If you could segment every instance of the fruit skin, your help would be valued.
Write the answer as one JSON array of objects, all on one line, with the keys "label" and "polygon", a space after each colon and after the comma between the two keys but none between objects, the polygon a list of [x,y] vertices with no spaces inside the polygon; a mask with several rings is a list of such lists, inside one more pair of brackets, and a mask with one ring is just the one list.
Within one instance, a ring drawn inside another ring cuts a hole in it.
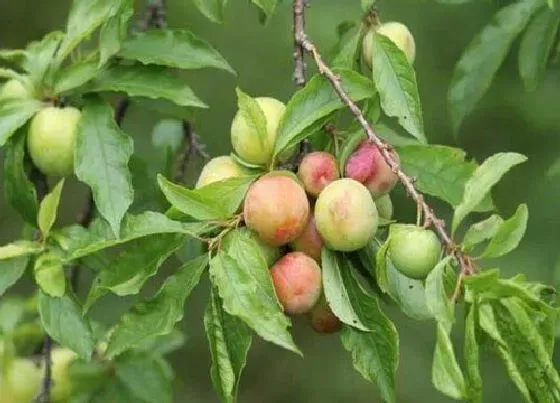
[{"label": "fruit skin", "polygon": [[424,279],[438,263],[442,250],[440,241],[434,232],[430,230],[410,224],[391,224],[389,235],[390,236],[388,254],[395,268],[407,277],[420,280]]},{"label": "fruit skin", "polygon": [[[351,155],[348,159],[345,166],[345,176],[353,179],[365,185],[375,199],[390,192],[398,182],[398,177],[386,162],[379,148],[374,144],[368,140],[364,140]],[[394,151],[390,151],[392,156],[397,162],[401,162],[398,156]]]},{"label": "fruit skin", "polygon": [[391,220],[393,215],[393,205],[390,196],[387,194],[378,198],[375,202],[378,211],[379,217],[380,217],[386,220]]},{"label": "fruit skin", "polygon": [[219,156],[212,159],[206,163],[202,170],[195,186],[197,189],[212,183],[231,178],[244,176],[246,173],[242,167],[238,164],[229,156]]},{"label": "fruit skin", "polygon": [[52,350],[52,371],[53,387],[51,392],[52,400],[55,402],[62,402],[67,400],[70,395],[72,386],[69,378],[68,369],[69,364],[78,357],[77,354],[70,350],[65,348],[56,348]]},{"label": "fruit skin", "polygon": [[65,176],[73,174],[74,162],[74,154],[78,130],[78,125],[81,117],[81,113],[78,109],[71,107],[60,108],[56,107],[47,107],[36,114],[31,121],[27,141],[29,153],[34,163],[45,175]]},{"label": "fruit skin", "polygon": [[269,245],[259,238],[259,236],[253,231],[246,227],[239,228],[239,230],[255,241],[258,245],[261,252],[267,263],[267,267],[271,267],[281,256],[281,252],[279,248],[275,247]]},{"label": "fruit skin", "polygon": [[31,360],[20,358],[14,359],[6,372],[1,374],[2,378],[0,381],[0,403],[31,403],[38,394],[40,389],[42,374],[39,368]]},{"label": "fruit skin", "polygon": [[381,34],[389,38],[398,48],[404,52],[410,65],[414,63],[416,52],[416,46],[414,37],[406,25],[398,22],[388,22],[380,25],[377,30],[372,29],[366,34],[362,43],[362,53],[365,61],[369,68],[372,68],[373,48],[374,34]]},{"label": "fruit skin", "polygon": [[341,322],[332,311],[324,295],[323,294],[318,302],[309,313],[310,324],[315,331],[320,334],[330,334],[335,333],[341,330]]},{"label": "fruit skin", "polygon": [[31,98],[31,95],[29,91],[19,80],[15,79],[10,79],[1,86],[0,91],[0,99],[9,99],[7,98],[16,99],[24,99]]},{"label": "fruit skin", "polygon": [[253,128],[248,125],[239,110],[232,121],[231,130],[231,139],[233,147],[237,155],[250,164],[265,165],[271,161],[279,123],[285,111],[285,105],[280,101],[273,98],[265,97],[254,98],[262,110],[266,119],[267,133],[267,140],[262,144]]},{"label": "fruit skin", "polygon": [[337,163],[336,159],[332,154],[325,152],[313,152],[306,155],[302,160],[298,169],[298,176],[303,183],[308,194],[312,196],[317,197],[322,190],[330,183],[339,178]]},{"label": "fruit skin", "polygon": [[309,312],[318,301],[322,292],[322,280],[321,269],[313,259],[301,252],[291,252],[280,259],[271,269],[271,274],[277,297],[284,308],[284,311],[288,314],[301,314]]},{"label": "fruit skin", "polygon": [[318,231],[328,247],[334,250],[348,252],[357,250],[364,247],[377,230],[379,218],[376,206],[370,194],[364,185],[352,179],[342,178],[328,185],[319,196],[315,205],[314,215]]},{"label": "fruit skin", "polygon": [[284,175],[268,174],[263,176],[251,185],[244,201],[244,217],[247,227],[255,231],[263,241],[272,246],[278,246],[285,245],[299,236],[306,226],[310,211],[309,201],[302,187],[293,179]]},{"label": "fruit skin", "polygon": [[321,255],[324,242],[319,233],[316,227],[315,219],[312,213],[305,228],[298,238],[297,238],[290,243],[291,248],[295,251],[299,251],[304,253],[320,264],[321,262]]}]

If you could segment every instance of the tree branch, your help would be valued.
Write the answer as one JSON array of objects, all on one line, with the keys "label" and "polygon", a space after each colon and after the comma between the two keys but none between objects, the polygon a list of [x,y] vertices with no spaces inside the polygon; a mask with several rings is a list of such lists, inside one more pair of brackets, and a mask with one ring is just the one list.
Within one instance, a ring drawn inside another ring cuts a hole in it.
[{"label": "tree branch", "polygon": [[205,150],[205,146],[201,141],[200,137],[194,130],[191,124],[187,121],[182,121],[184,140],[182,150],[178,152],[175,161],[173,179],[176,183],[182,182],[188,165],[188,162],[198,154],[206,160],[210,158],[208,154]]},{"label": "tree branch", "polygon": [[[307,0],[293,0],[293,25],[294,47],[294,52],[293,54],[295,67],[294,68],[294,80],[298,88],[303,88],[306,83],[306,65],[304,57],[305,53],[303,42],[305,39],[305,8],[307,5]],[[300,148],[298,156],[298,160],[303,156],[311,151],[311,147],[308,139],[304,139],[300,144]]]}]

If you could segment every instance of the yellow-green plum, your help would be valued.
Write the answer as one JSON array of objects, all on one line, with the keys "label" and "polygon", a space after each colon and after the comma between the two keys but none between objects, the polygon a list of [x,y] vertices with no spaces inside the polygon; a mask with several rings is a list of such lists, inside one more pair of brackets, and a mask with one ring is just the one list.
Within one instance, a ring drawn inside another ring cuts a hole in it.
[{"label": "yellow-green plum", "polygon": [[65,348],[56,348],[52,350],[52,371],[53,387],[51,392],[52,400],[55,402],[65,402],[70,396],[72,386],[71,383],[68,371],[69,364],[78,357],[77,354],[70,350]]},{"label": "yellow-green plum", "polygon": [[20,358],[16,358],[11,363],[4,373],[2,371],[0,383],[0,403],[32,403],[38,394],[40,389],[42,374],[39,368],[31,360]]},{"label": "yellow-green plum", "polygon": [[247,172],[229,156],[219,156],[212,159],[206,163],[202,170],[195,186],[196,188],[200,188],[209,184],[231,178],[244,176]]},{"label": "yellow-green plum", "polygon": [[273,174],[266,174],[253,183],[249,189],[245,198],[243,212],[246,226],[256,232],[261,239],[270,245],[275,246],[284,245],[297,238],[304,230],[309,217],[310,207],[308,199],[302,186],[289,176]]},{"label": "yellow-green plum", "polygon": [[310,324],[315,331],[320,334],[330,334],[335,333],[341,330],[341,322],[332,311],[323,293],[323,295],[309,313]]},{"label": "yellow-green plum", "polygon": [[362,45],[363,57],[367,65],[371,68],[374,55],[373,52],[373,47],[374,35],[379,34],[383,35],[390,39],[398,48],[404,52],[410,64],[414,63],[416,52],[416,46],[414,37],[406,25],[398,22],[388,22],[380,25],[377,30],[371,29],[365,36]]},{"label": "yellow-green plum", "polygon": [[304,156],[298,168],[298,176],[304,185],[308,194],[312,196],[317,197],[322,190],[330,183],[339,178],[337,163],[336,158],[332,154],[325,152],[313,152]]},{"label": "yellow-green plum", "polygon": [[364,248],[377,229],[379,219],[376,206],[366,187],[353,179],[343,178],[329,184],[319,196],[315,205],[314,215],[317,228],[326,245],[333,250],[349,252]]},{"label": "yellow-green plum", "polygon": [[378,212],[379,216],[384,219],[387,220],[391,220],[393,215],[393,205],[390,197],[387,193],[377,199],[375,202]]},{"label": "yellow-green plum", "polygon": [[324,243],[316,227],[314,215],[310,213],[310,217],[306,226],[302,233],[294,240],[289,244],[294,251],[299,251],[304,253],[313,258],[316,262],[321,263],[321,254]]},{"label": "yellow-green plum", "polygon": [[265,115],[267,136],[265,141],[260,141],[255,128],[248,124],[242,113],[239,110],[232,121],[231,132],[231,139],[233,147],[237,155],[250,164],[265,165],[271,161],[273,154],[275,142],[279,124],[285,110],[285,105],[280,101],[273,98],[265,97],[255,98],[255,100]]},{"label": "yellow-green plum", "polygon": [[0,99],[9,99],[7,98],[24,99],[32,97],[29,91],[22,82],[16,79],[10,79],[1,86],[0,91]]},{"label": "yellow-green plum", "polygon": [[286,313],[291,315],[307,313],[313,308],[320,298],[322,290],[322,275],[320,267],[313,259],[301,252],[292,252],[287,254],[275,263],[271,270],[271,274],[276,294]]},{"label": "yellow-green plum", "polygon": [[67,107],[63,108],[55,107],[47,107],[36,114],[31,121],[27,140],[28,148],[31,158],[40,171],[46,175],[65,176],[73,174],[74,156],[78,131],[78,126],[81,116],[80,110],[73,107]]},{"label": "yellow-green plum", "polygon": [[410,278],[421,280],[427,277],[427,276],[437,264],[440,258],[442,250],[440,241],[434,232],[428,229],[411,224],[392,224],[390,228],[388,253],[389,257],[396,269],[406,276]]}]

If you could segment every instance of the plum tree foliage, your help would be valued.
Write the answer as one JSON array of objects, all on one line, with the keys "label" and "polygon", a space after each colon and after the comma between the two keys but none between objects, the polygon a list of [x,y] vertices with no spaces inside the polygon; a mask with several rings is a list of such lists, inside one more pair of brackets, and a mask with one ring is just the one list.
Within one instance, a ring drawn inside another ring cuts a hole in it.
[{"label": "plum tree foliage", "polygon": [[[358,373],[376,385],[380,399],[396,403],[400,335],[386,311],[393,304],[412,320],[430,319],[437,327],[431,376],[435,388],[452,399],[481,402],[484,388],[479,365],[481,353],[494,352],[526,402],[560,402],[560,378],[552,359],[558,312],[551,287],[516,276],[504,279],[497,268],[484,268],[485,258],[499,258],[517,248],[528,222],[528,207],[522,203],[511,217],[500,217],[492,201],[492,189],[511,168],[527,160],[521,153],[501,152],[479,162],[466,160],[462,149],[428,143],[424,130],[422,111],[413,64],[417,51],[414,36],[403,22],[382,22],[383,11],[371,0],[348,2],[348,7],[361,7],[365,18],[342,25],[335,54],[328,58],[305,31],[305,14],[322,5],[315,1],[309,9],[303,0],[293,0],[295,72],[297,88],[289,99],[279,100],[267,94],[250,94],[237,87],[237,109],[231,124],[231,153],[207,160],[194,187],[185,180],[190,161],[207,155],[190,119],[206,105],[174,70],[212,69],[240,75],[211,44],[184,28],[167,28],[163,1],[150,0],[139,29],[131,33],[134,0],[73,0],[64,32],[54,31],[20,49],[0,50],[0,76],[6,81],[0,90],[0,142],[4,155],[3,186],[5,199],[19,215],[25,227],[21,237],[0,247],[0,403],[26,403],[38,398],[55,402],[172,402],[173,370],[165,357],[181,346],[184,337],[176,325],[183,317],[185,301],[206,271],[209,277],[209,302],[203,318],[212,361],[211,378],[221,402],[235,402],[253,334],[290,352],[302,354],[290,331],[292,318],[303,315],[309,328],[320,334],[336,334]],[[538,83],[556,39],[557,5],[553,0],[519,0],[503,7],[467,48],[458,62],[448,97],[455,130],[474,108],[519,34],[525,35],[520,46],[520,73],[528,88]],[[153,169],[136,156],[131,135],[120,127],[132,100],[140,97],[144,111],[171,115],[154,133],[154,151],[164,163]],[[100,324],[90,308],[108,294],[123,298],[140,293],[166,260],[177,266],[153,295],[140,298],[111,327]],[[73,176],[87,188],[87,202],[76,224],[63,225],[56,221],[67,178]],[[398,222],[391,199],[405,193],[411,197],[410,210],[417,213],[417,223]],[[222,22],[227,1],[194,2],[211,21]],[[37,288],[27,297],[11,295],[11,289],[28,271]],[[288,2],[252,0],[265,21]],[[435,198],[449,204],[454,214],[448,226],[431,204]],[[458,356],[451,331],[464,330],[463,354]],[[78,289],[78,275],[87,270],[93,274],[88,290]],[[387,123],[396,128],[389,137],[377,135]],[[535,21],[551,21],[551,30],[530,21],[536,14]],[[319,73],[308,77],[306,67],[315,63]],[[473,224],[470,215],[474,211],[486,218]],[[291,77],[273,77],[288,84]],[[126,93],[117,102],[112,93]],[[466,315],[455,315],[457,304]]]}]

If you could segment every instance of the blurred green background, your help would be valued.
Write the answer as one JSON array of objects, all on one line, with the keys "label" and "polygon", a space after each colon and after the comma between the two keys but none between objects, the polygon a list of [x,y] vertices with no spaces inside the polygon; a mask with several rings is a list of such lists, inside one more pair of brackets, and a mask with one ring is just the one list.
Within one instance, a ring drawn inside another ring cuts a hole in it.
[{"label": "blurred green background", "polygon": [[[487,265],[500,267],[505,275],[523,271],[531,279],[552,283],[560,247],[559,178],[546,177],[547,168],[560,153],[559,69],[557,65],[550,68],[543,83],[532,93],[525,93],[518,77],[514,50],[487,95],[464,125],[457,141],[453,138],[446,106],[446,94],[454,64],[471,38],[506,1],[480,2],[459,6],[440,5],[418,0],[381,0],[381,19],[406,22],[415,36],[418,48],[416,66],[428,138],[431,143],[458,145],[479,161],[498,151],[515,151],[528,155],[529,161],[513,170],[495,190],[494,195],[499,212],[509,217],[519,203],[528,203],[530,212],[528,232],[518,250]],[[192,87],[211,108],[196,112],[193,122],[212,156],[229,152],[229,128],[236,106],[235,85],[254,96],[271,96],[287,101],[293,91],[292,72],[291,8],[287,1],[267,25],[259,24],[257,11],[245,0],[230,1],[224,25],[214,24],[202,17],[189,0],[168,0],[169,26],[188,28],[214,44],[238,72],[238,78],[215,70],[188,73]],[[240,402],[380,402],[374,386],[362,380],[352,367],[351,360],[336,336],[317,336],[299,318],[294,323],[295,339],[305,354],[304,359],[255,338],[240,388]],[[209,374],[210,359],[202,324],[202,316],[207,297],[207,283],[205,279],[187,301],[185,319],[181,325],[188,337],[185,347],[171,358],[177,374],[176,402],[216,402],[217,398],[212,389]],[[434,390],[430,380],[435,328],[431,322],[414,322],[393,309],[387,308],[400,332],[401,355],[398,379],[398,402],[450,402]],[[0,48],[18,48],[54,29],[63,29],[70,0],[0,0]],[[358,0],[314,0],[308,12],[308,33],[324,51],[335,44],[337,24],[344,20],[358,20],[361,14]],[[161,116],[134,106],[125,119],[124,130],[134,137],[137,154],[154,166],[150,132]],[[518,402],[520,398],[497,361],[486,352],[483,364],[485,402]],[[112,324],[135,299],[105,298],[94,308],[96,319]],[[20,234],[21,222],[10,208],[0,201],[0,243],[6,242]],[[83,188],[75,184],[65,190],[64,221],[72,221],[83,197]],[[416,207],[397,190],[395,204],[398,218],[411,220]],[[85,295],[91,274],[82,275],[80,295]],[[29,282],[11,292],[30,293]],[[198,161],[190,165],[193,179],[201,165]],[[151,292],[162,280],[158,278],[151,282],[146,292]],[[162,270],[162,276],[177,266],[175,262]],[[448,216],[450,211],[439,203],[441,215]],[[560,364],[560,354],[556,354],[555,362]]]}]

